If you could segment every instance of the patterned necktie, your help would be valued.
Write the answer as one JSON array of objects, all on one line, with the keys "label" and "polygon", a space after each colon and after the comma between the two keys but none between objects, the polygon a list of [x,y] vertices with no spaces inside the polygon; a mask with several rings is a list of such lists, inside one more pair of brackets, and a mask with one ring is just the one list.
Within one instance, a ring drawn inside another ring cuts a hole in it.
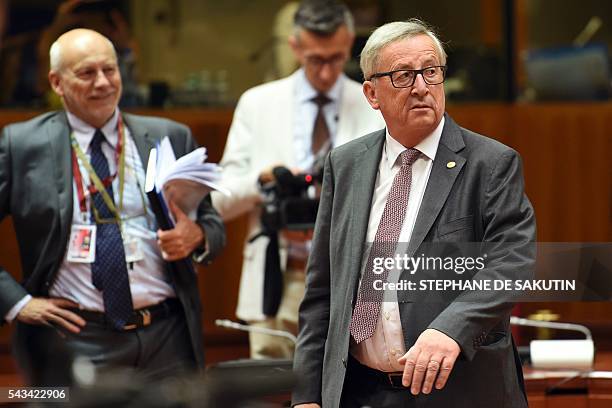
[{"label": "patterned necktie", "polygon": [[393,181],[372,246],[361,281],[355,306],[349,328],[352,336],[357,344],[371,337],[374,333],[380,312],[381,303],[383,298],[383,291],[375,290],[373,285],[376,278],[386,282],[389,272],[385,269],[381,275],[375,275],[373,271],[373,258],[385,258],[394,256],[405,216],[408,202],[412,177],[412,165],[421,153],[415,149],[408,149],[400,154],[402,164]]},{"label": "patterned necktie", "polygon": [[[133,311],[133,307],[125,258],[124,248],[119,225],[114,223],[99,223],[97,227],[95,260],[92,266],[92,281],[95,287],[102,292],[104,307],[106,315],[113,327],[117,329],[122,329]],[[106,139],[100,130],[96,130],[91,145],[91,151],[90,162],[98,177],[103,180],[110,175],[108,162],[101,149],[102,142]],[[92,197],[92,206],[96,208],[100,219],[113,219],[114,215],[106,205],[100,193],[94,193]],[[113,189],[111,183],[106,190],[113,200]],[[92,218],[95,219],[92,207]]]},{"label": "patterned necktie", "polygon": [[320,150],[325,147],[330,139],[330,133],[325,118],[323,107],[332,101],[324,94],[320,93],[315,97],[310,99],[317,105],[318,109],[313,128],[311,149],[312,153],[315,157]]}]

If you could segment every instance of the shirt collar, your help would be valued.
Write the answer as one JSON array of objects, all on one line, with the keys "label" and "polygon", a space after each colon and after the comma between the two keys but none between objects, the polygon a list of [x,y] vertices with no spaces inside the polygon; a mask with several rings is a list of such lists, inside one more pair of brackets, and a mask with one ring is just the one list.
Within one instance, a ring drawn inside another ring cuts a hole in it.
[{"label": "shirt collar", "polygon": [[[96,129],[69,111],[66,111],[68,122],[72,130],[79,145],[83,151],[87,151],[95,133]],[[114,148],[117,144],[118,140],[117,125],[120,113],[119,108],[116,108],[110,119],[100,129],[103,133],[107,142]]]},{"label": "shirt collar", "polygon": [[[434,160],[441,136],[445,121],[443,116],[435,130],[415,146],[414,147],[431,160]],[[392,168],[400,154],[408,149],[390,135],[388,128],[386,130],[385,151],[388,168]]]},{"label": "shirt collar", "polygon": [[[303,68],[300,68],[296,74],[296,94],[297,100],[301,103],[308,102],[317,96],[319,92],[311,85],[306,76]],[[329,91],[324,94],[331,99],[332,103],[336,103],[340,98],[343,82],[346,77],[344,73],[342,73]]]}]

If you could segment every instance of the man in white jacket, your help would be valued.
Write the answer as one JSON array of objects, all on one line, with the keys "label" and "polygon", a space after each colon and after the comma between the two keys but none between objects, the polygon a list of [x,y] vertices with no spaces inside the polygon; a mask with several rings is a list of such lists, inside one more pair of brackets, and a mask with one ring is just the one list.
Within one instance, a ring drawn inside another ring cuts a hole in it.
[{"label": "man in white jacket", "polygon": [[[237,105],[221,163],[224,169],[223,183],[232,193],[230,197],[212,193],[213,204],[226,221],[245,213],[249,214],[248,227],[237,312],[237,316],[251,325],[297,333],[297,312],[304,293],[305,268],[309,249],[308,232],[280,231],[280,267],[283,275],[282,292],[278,309],[264,306],[264,283],[266,267],[266,251],[270,239],[264,236],[251,240],[263,231],[260,220],[262,196],[259,187],[262,183],[274,182],[273,168],[283,166],[295,173],[312,170],[331,148],[384,127],[381,115],[369,106],[362,92],[361,85],[345,76],[342,69],[349,58],[354,38],[353,19],[347,7],[334,1],[324,0],[306,0],[301,3],[294,17],[294,33],[289,39],[290,46],[301,66],[296,72],[288,77],[252,88],[243,94]],[[251,358],[292,358],[293,344],[286,339],[262,334],[250,333]]]}]

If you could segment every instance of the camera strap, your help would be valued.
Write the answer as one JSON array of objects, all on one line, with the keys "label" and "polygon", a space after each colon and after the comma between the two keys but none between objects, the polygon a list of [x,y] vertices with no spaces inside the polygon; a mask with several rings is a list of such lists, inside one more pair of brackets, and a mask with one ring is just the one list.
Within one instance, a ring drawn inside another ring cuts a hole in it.
[{"label": "camera strap", "polygon": [[263,230],[248,240],[249,244],[262,237],[268,237],[269,241],[266,249],[266,253],[264,269],[263,302],[263,312],[266,316],[275,317],[280,306],[283,289],[283,276],[280,263],[280,251],[278,233],[277,231],[271,231]]},{"label": "camera strap", "polygon": [[263,303],[263,313],[267,316],[273,317],[277,314],[281,301],[283,289],[283,276],[280,263],[279,240],[277,232],[273,232],[269,235],[269,242],[266,249],[265,267],[264,276]]}]

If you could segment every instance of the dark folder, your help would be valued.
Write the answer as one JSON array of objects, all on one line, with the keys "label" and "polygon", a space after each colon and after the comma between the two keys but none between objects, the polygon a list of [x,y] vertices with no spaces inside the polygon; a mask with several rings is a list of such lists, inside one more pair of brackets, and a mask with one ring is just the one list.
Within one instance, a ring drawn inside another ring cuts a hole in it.
[{"label": "dark folder", "polygon": [[[170,214],[168,206],[163,196],[162,191],[158,191],[155,182],[157,174],[156,172],[157,166],[157,149],[154,148],[150,151],[145,180],[145,192],[148,198],[159,228],[163,230],[168,230],[174,228],[174,223]],[[178,272],[184,270],[188,270],[195,274],[193,264],[190,259],[186,258],[178,261],[174,261],[170,263],[171,267]]]}]

